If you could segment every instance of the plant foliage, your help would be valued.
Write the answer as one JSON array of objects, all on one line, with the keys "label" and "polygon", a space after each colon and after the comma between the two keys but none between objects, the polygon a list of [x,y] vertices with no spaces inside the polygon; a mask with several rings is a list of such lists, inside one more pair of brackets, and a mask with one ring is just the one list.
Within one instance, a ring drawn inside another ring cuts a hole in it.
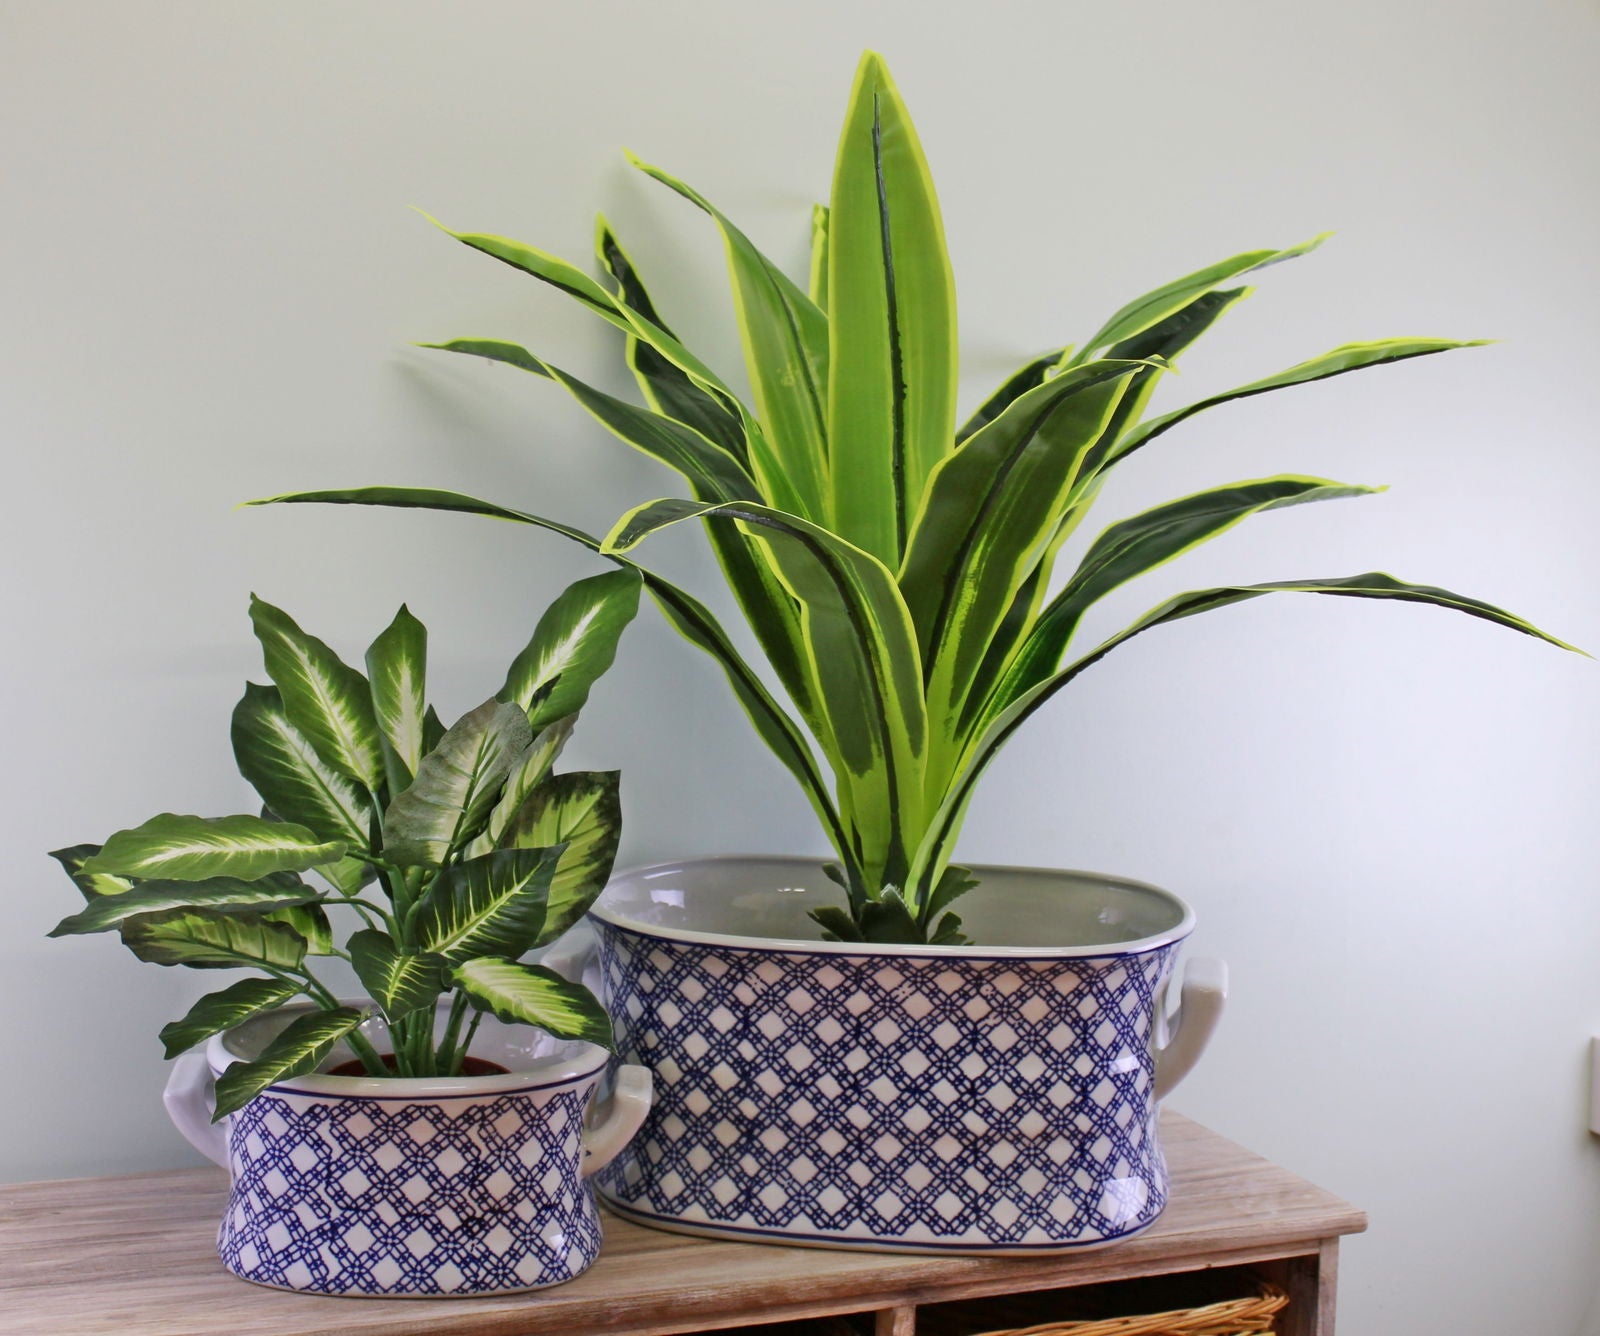
[{"label": "plant foliage", "polygon": [[[446,728],[426,701],[427,631],[404,607],[369,649],[364,676],[278,609],[254,599],[250,612],[272,685],[248,684],[232,718],[232,742],[239,769],[264,800],[263,814],[210,818],[164,813],[104,841],[53,852],[81,892],[86,906],[57,925],[51,937],[116,931],[139,959],[167,965],[254,971],[253,975],[204,997],[161,1033],[169,1058],[220,1031],[305,997],[318,1008],[290,1024],[254,1062],[233,1064],[217,1083],[217,1117],[238,1109],[275,1080],[317,1069],[343,1040],[373,1075],[428,1076],[458,1074],[483,1012],[610,1047],[610,1021],[589,991],[518,959],[562,934],[602,890],[617,852],[621,821],[616,772],[552,772],[591,687],[612,662],[620,635],[637,610],[641,577],[625,568],[575,583],[556,600],[512,666],[502,691]],[[366,1010],[341,1006],[308,964],[317,955],[348,960],[371,1001]],[[389,1066],[358,1028],[376,1011],[386,1019],[395,1054]],[[336,946],[328,914],[343,910],[357,918],[343,949]],[[436,1033],[438,1006],[451,1004],[442,1033]]]},{"label": "plant foliage", "polygon": [[[848,907],[817,913],[828,934],[850,940],[961,941],[951,903],[973,880],[950,862],[972,789],[1005,740],[1055,692],[1132,635],[1179,618],[1278,590],[1432,603],[1552,641],[1524,620],[1485,603],[1377,573],[1195,591],[1176,598],[1096,646],[1075,640],[1084,612],[1109,592],[1262,511],[1377,491],[1294,474],[1228,483],[1112,523],[1062,581],[1055,563],[1117,464],[1196,413],[1249,396],[1474,345],[1469,341],[1413,337],[1352,344],[1152,419],[1143,416],[1152,393],[1186,348],[1252,291],[1237,280],[1315,249],[1322,240],[1242,253],[1166,284],[1120,308],[1082,345],[1046,351],[1009,376],[965,421],[958,419],[955,293],[936,195],[916,130],[880,56],[868,52],[859,66],[840,141],[830,204],[813,212],[810,282],[802,289],[709,200],[656,166],[633,164],[708,216],[723,240],[753,402],[748,406],[671,331],[611,227],[601,218],[595,242],[602,282],[558,257],[500,236],[445,230],[465,245],[566,294],[618,330],[644,405],[609,396],[518,344],[479,337],[422,345],[507,365],[557,383],[615,436],[682,475],[689,497],[653,501],[626,514],[603,539],[533,514],[447,492],[394,488],[309,492],[270,499],[464,511],[547,528],[637,572],[672,625],[719,662],[759,734],[802,786],[834,846]],[[632,551],[663,527],[702,521],[730,588],[791,705],[781,704],[698,601],[633,561]]]}]

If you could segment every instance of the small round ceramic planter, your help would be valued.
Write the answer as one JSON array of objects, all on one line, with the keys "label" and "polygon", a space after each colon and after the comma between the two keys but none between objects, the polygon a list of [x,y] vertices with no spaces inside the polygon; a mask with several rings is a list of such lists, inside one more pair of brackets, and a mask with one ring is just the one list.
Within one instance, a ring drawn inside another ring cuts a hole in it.
[{"label": "small round ceramic planter", "polygon": [[1148,1228],[1165,1205],[1170,1184],[1158,1137],[1157,1104],[1199,1058],[1224,1003],[1227,975],[1220,961],[1191,961],[1179,1010],[1169,1023],[1164,1002],[1175,958],[1194,916],[1179,898],[1151,886],[1092,874],[976,867],[981,884],[958,904],[975,947],[940,947],[821,942],[806,910],[839,897],[815,861],[732,857],[653,866],[618,875],[589,914],[599,951],[560,942],[545,963],[589,977],[614,1017],[623,1058],[654,1069],[656,1100],[640,1137],[596,1179],[609,1205],[639,1222],[687,1232],[821,1246],[967,1254],[1058,1252],[1108,1244]]},{"label": "small round ceramic planter", "polygon": [[[217,1241],[223,1265],[242,1279],[278,1288],[332,1295],[402,1297],[482,1296],[537,1289],[571,1280],[595,1261],[602,1233],[588,1176],[609,1162],[635,1133],[650,1107],[650,1072],[623,1065],[608,1106],[586,1131],[585,1111],[609,1057],[595,1044],[556,1041],[540,1031],[484,1019],[472,1052],[508,1069],[504,1075],[426,1079],[382,1079],[316,1074],[282,1080],[219,1125],[211,1123],[215,1077],[234,1061],[252,1057],[302,1008],[287,1008],[223,1034],[178,1060],[164,1096],[173,1121],[196,1148],[230,1171],[233,1185]],[[369,1022],[365,1033],[382,1049],[387,1036],[381,1019]],[[352,1055],[341,1046],[324,1066],[334,1066]]]}]

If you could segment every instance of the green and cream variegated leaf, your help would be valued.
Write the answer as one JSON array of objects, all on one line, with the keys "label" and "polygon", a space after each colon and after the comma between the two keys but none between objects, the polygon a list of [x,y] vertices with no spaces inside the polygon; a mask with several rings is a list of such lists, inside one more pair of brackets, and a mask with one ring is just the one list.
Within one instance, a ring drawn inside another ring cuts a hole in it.
[{"label": "green and cream variegated leaf", "polygon": [[546,915],[549,889],[563,849],[556,848],[499,850],[446,868],[417,902],[412,911],[408,935],[423,950],[456,962],[487,954],[514,959],[532,949],[540,937]]},{"label": "green and cream variegated leaf", "polygon": [[1210,588],[1191,592],[1169,599],[1083,656],[1028,689],[996,714],[967,760],[960,778],[950,789],[930,823],[928,837],[918,853],[914,876],[920,886],[948,861],[976,785],[989,764],[1024,722],[1065,686],[1120,645],[1150,629],[1208,611],[1279,592],[1294,592],[1421,603],[1461,612],[1522,633],[1567,650],[1577,649],[1517,616],[1479,600],[1431,586],[1409,584],[1379,571],[1355,576]]},{"label": "green and cream variegated leaf", "polygon": [[1060,370],[1072,353],[1070,347],[1051,351],[1031,360],[1014,372],[992,392],[956,433],[955,443],[959,445],[1000,416],[1002,412],[1023,395],[1043,384],[1050,375]]},{"label": "green and cream variegated leaf", "polygon": [[342,841],[324,841],[304,826],[243,815],[214,818],[163,813],[132,829],[116,832],[82,868],[90,876],[105,873],[123,877],[199,881],[215,877],[233,877],[251,882],[274,872],[300,872],[341,857],[346,847]]},{"label": "green and cream variegated leaf", "polygon": [[247,682],[245,692],[234,711],[230,730],[237,767],[278,819],[302,825],[325,840],[338,841],[353,849],[364,849],[371,834],[374,810],[370,792],[340,769],[324,761],[308,737],[292,724],[278,689]]},{"label": "green and cream variegated leaf", "polygon": [[383,746],[386,775],[391,794],[398,793],[410,784],[427,749],[426,728],[427,632],[425,626],[402,605],[388,627],[377,637],[366,653],[365,659],[375,718]]},{"label": "green and cream variegated leaf", "polygon": [[1313,251],[1333,234],[1323,233],[1301,244],[1280,250],[1268,249],[1252,251],[1231,257],[1166,284],[1120,308],[1083,346],[1075,361],[1086,361],[1107,347],[1135,337],[1187,306],[1197,297],[1234,278]]},{"label": "green and cream variegated leaf", "polygon": [[377,929],[364,929],[349,937],[348,948],[352,965],[363,988],[390,1020],[433,1006],[444,989],[447,965],[443,957],[424,952],[413,952],[400,949],[389,934]]},{"label": "green and cream variegated leaf", "polygon": [[549,889],[545,919],[536,945],[543,945],[561,935],[581,917],[606,885],[618,850],[621,832],[620,773],[614,772],[571,772],[550,777],[531,792],[500,836],[501,847],[527,849],[564,845]]},{"label": "green and cream variegated leaf", "polygon": [[457,986],[478,1008],[489,1011],[505,1023],[535,1025],[558,1039],[586,1041],[610,1049],[615,1047],[610,1019],[591,992],[580,984],[569,981],[545,967],[490,957],[468,960],[457,966],[452,976]]},{"label": "green and cream variegated leaf", "polygon": [[898,566],[917,502],[929,474],[953,446],[957,370],[955,290],[934,187],[916,131],[881,57],[869,51],[860,62],[838,149],[828,221],[829,408],[827,437],[830,451],[831,526],[838,535],[894,569]]},{"label": "green and cream variegated leaf", "polygon": [[466,846],[486,822],[510,770],[532,740],[532,730],[522,706],[492,699],[466,714],[444,734],[436,747],[423,758],[412,785],[393,799],[384,817],[385,857],[402,866],[440,866],[451,853]]},{"label": "green and cream variegated leaf", "polygon": [[[754,393],[757,413],[768,441],[797,497],[797,513],[816,522],[826,521],[829,324],[824,313],[719,210],[684,182],[630,154],[631,164],[697,206],[714,220],[723,238],[747,372]],[[726,496],[703,499],[744,499]]]},{"label": "green and cream variegated leaf", "polygon": [[232,1063],[216,1080],[214,1121],[238,1111],[274,1083],[313,1072],[332,1054],[336,1046],[367,1019],[368,1012],[352,1008],[341,1007],[315,1011],[294,1020],[272,1041],[255,1061]]},{"label": "green and cream variegated leaf", "polygon": [[554,764],[574,729],[578,717],[574,714],[554,721],[543,728],[513,766],[483,831],[467,849],[468,856],[475,856],[488,852],[498,845],[501,836],[529,795],[549,777]]},{"label": "green and cream variegated leaf", "polygon": [[131,879],[106,873],[92,873],[84,870],[84,865],[101,851],[102,845],[86,843],[52,851],[48,855],[58,862],[88,903],[105,896],[121,894],[132,888],[135,883]]},{"label": "green and cream variegated leaf", "polygon": [[[739,417],[720,396],[702,389],[679,367],[630,330],[626,338],[626,361],[650,407],[659,414],[684,424],[729,453],[743,465],[747,464],[748,454],[744,430]],[[603,216],[596,219],[595,247],[598,259],[617,285],[617,301],[673,337],[671,329],[658,313],[636,267]]]},{"label": "green and cream variegated leaf", "polygon": [[[931,477],[899,577],[899,587],[914,624],[925,667],[928,716],[939,738],[947,741],[986,653],[1038,557],[1052,539],[1087,452],[1100,437],[1130,377],[1143,363],[1099,362],[1059,374],[1019,398],[939,465]],[[942,787],[944,774],[935,768],[929,782]]]},{"label": "green and cream variegated leaf", "polygon": [[1341,484],[1326,479],[1286,475],[1210,489],[1154,508],[1111,526],[1092,544],[1063,589],[1038,616],[995,695],[996,710],[1056,670],[1082,615],[1110,591],[1211,539],[1257,513],[1310,502],[1369,495],[1385,489]]},{"label": "green and cream variegated leaf", "polygon": [[54,937],[112,931],[131,917],[191,906],[221,913],[242,912],[264,914],[287,907],[307,904],[320,898],[318,890],[300,882],[249,882],[230,877],[218,877],[202,881],[144,880],[124,894],[97,897],[84,911],[64,919],[47,935]]},{"label": "green and cream variegated leaf", "polygon": [[1487,345],[1487,340],[1406,339],[1400,338],[1342,345],[1327,353],[1233,390],[1211,396],[1148,421],[1130,431],[1110,454],[1108,464],[1117,462],[1182,421],[1211,407],[1275,390],[1325,379],[1370,367],[1448,351]]},{"label": "green and cream variegated leaf", "polygon": [[825,312],[827,307],[829,211],[826,205],[814,204],[812,214],[808,295],[819,310]]},{"label": "green and cream variegated leaf", "polygon": [[163,1027],[160,1033],[167,1059],[172,1059],[213,1035],[230,1029],[255,1016],[277,1008],[297,996],[299,990],[295,983],[276,979],[248,978],[206,995],[197,1001],[182,1018]]},{"label": "green and cream variegated leaf", "polygon": [[[640,571],[644,584],[669,622],[686,639],[712,657],[725,674],[739,702],[761,738],[796,779],[857,883],[856,862],[839,814],[810,747],[798,725],[774,699],[758,674],[751,669],[710,611],[692,595],[617,553],[609,559]],[[369,487],[292,493],[248,502],[252,507],[279,504],[339,504],[466,513],[541,528],[560,535],[597,553],[602,551],[601,540],[581,530],[547,518],[455,492],[420,488]]]},{"label": "green and cream variegated leaf", "polygon": [[336,946],[331,923],[321,901],[289,905],[267,911],[263,916],[267,921],[288,927],[307,943],[307,955],[324,956],[336,954]]},{"label": "green and cream variegated leaf", "polygon": [[122,941],[140,960],[163,965],[183,965],[196,968],[267,968],[279,970],[298,970],[307,952],[306,940],[284,924],[253,913],[227,913],[215,910],[178,908],[144,915],[126,921],[121,928]]},{"label": "green and cream variegated leaf", "polygon": [[720,499],[755,497],[757,487],[737,456],[680,421],[635,406],[598,390],[518,345],[490,339],[459,339],[419,345],[426,348],[469,355],[518,367],[553,380],[567,390],[586,411],[617,438],[682,475],[701,494]]},{"label": "green and cream variegated leaf", "polygon": [[758,544],[800,608],[810,666],[825,732],[824,747],[835,767],[844,819],[851,826],[865,876],[882,884],[900,884],[908,859],[903,828],[920,820],[923,758],[927,742],[927,722],[921,684],[921,665],[911,621],[891,574],[877,559],[825,530],[771,508],[745,504],[707,505],[669,499],[648,504],[625,515],[607,539],[606,551],[625,551],[659,529],[693,518],[737,523],[752,542]]},{"label": "green and cream variegated leaf", "polygon": [[612,664],[621,634],[637,612],[641,581],[637,570],[625,568],[577,581],[562,592],[541,617],[529,643],[513,661],[498,697],[528,710],[531,725],[536,731],[581,709],[593,684]]},{"label": "green and cream variegated leaf", "polygon": [[262,646],[267,672],[278,689],[290,720],[310,741],[324,761],[375,792],[385,780],[379,734],[366,679],[340,659],[326,643],[305,633],[286,613],[252,595],[250,614],[255,633]]}]

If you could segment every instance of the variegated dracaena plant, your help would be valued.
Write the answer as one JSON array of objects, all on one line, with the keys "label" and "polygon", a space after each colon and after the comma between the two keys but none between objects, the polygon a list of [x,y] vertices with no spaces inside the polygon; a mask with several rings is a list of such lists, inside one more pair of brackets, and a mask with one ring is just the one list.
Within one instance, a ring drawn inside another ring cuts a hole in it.
[{"label": "variegated dracaena plant", "polygon": [[[53,852],[87,901],[50,936],[117,931],[136,957],[156,964],[252,971],[252,976],[204,997],[160,1034],[169,1058],[218,1032],[304,996],[319,1007],[288,1025],[255,1062],[233,1064],[217,1081],[216,1117],[235,1111],[276,1080],[315,1070],[343,1039],[373,1076],[457,1075],[484,1014],[611,1046],[610,1020],[589,991],[519,957],[555,939],[583,914],[608,878],[621,835],[617,772],[551,772],[593,683],[611,665],[621,631],[638,611],[639,579],[627,568],[579,581],[552,603],[497,694],[447,728],[425,698],[427,631],[404,606],[367,652],[365,676],[275,607],[254,599],[250,613],[273,686],[247,685],[231,721],[237,766],[265,803],[263,814],[210,818],[166,813],[105,840]],[[373,1009],[342,1005],[309,966],[315,956],[344,958],[387,1023],[394,1057],[389,1065],[359,1029]],[[328,911],[352,911],[359,923],[342,947],[336,946]],[[436,1034],[436,1006],[449,995],[448,1023]]]},{"label": "variegated dracaena plant", "polygon": [[[1286,249],[1249,251],[1175,280],[1122,307],[1078,347],[1052,350],[1020,367],[964,421],[958,420],[955,297],[938,204],[918,137],[881,58],[868,52],[857,73],[837,156],[830,206],[814,209],[809,285],[794,283],[708,200],[656,166],[633,164],[708,215],[724,241],[753,401],[749,406],[673,334],[605,219],[596,228],[602,283],[558,257],[499,236],[451,231],[460,242],[562,291],[618,330],[645,406],[610,396],[521,346],[485,337],[423,345],[501,362],[556,382],[617,437],[683,474],[692,498],[658,500],[631,511],[603,538],[499,504],[439,491],[387,487],[301,493],[272,499],[460,510],[551,529],[640,574],[671,624],[718,661],[759,734],[800,783],[834,845],[849,907],[816,913],[828,933],[847,940],[959,942],[951,901],[973,882],[950,858],[976,783],[1003,744],[1043,703],[1117,646],[1144,631],[1194,614],[1281,590],[1437,604],[1551,641],[1523,619],[1474,599],[1378,573],[1202,589],[1167,600],[1106,641],[1080,648],[1074,637],[1087,608],[1115,588],[1261,511],[1377,491],[1294,474],[1232,483],[1161,505],[1105,528],[1064,582],[1053,580],[1056,559],[1116,465],[1195,414],[1234,400],[1472,344],[1415,337],[1345,345],[1277,373],[1152,418],[1143,412],[1166,368],[1248,292],[1243,276],[1312,250],[1322,238]],[[703,605],[628,556],[650,534],[688,519],[702,519],[728,582],[794,712],[781,706]],[[805,736],[809,732],[834,776],[830,787]]]}]

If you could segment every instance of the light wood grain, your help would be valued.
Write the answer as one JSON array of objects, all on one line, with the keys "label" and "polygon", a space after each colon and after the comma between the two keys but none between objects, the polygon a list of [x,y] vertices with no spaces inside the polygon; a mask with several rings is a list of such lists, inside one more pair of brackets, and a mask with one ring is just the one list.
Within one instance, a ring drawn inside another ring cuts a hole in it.
[{"label": "light wood grain", "polygon": [[717,1330],[747,1323],[914,1306],[918,1303],[1041,1289],[1209,1267],[1321,1255],[1322,1242],[1365,1229],[1365,1217],[1349,1204],[1178,1115],[1168,1113],[1162,1127],[1175,1184],[1171,1205],[1150,1232],[1107,1249],[1052,1257],[998,1258],[926,1257],[743,1244],[659,1232],[607,1217],[603,1256],[587,1274],[566,1285],[528,1295],[445,1301],[337,1299],[264,1290],[228,1276],[214,1255],[214,1237],[226,1190],[225,1175],[209,1169],[0,1187],[0,1335],[15,1336],[538,1336],[544,1333],[645,1336]]},{"label": "light wood grain", "polygon": [[874,1336],[914,1336],[916,1327],[916,1309],[912,1307],[899,1307],[891,1309],[880,1310],[876,1315]]}]

